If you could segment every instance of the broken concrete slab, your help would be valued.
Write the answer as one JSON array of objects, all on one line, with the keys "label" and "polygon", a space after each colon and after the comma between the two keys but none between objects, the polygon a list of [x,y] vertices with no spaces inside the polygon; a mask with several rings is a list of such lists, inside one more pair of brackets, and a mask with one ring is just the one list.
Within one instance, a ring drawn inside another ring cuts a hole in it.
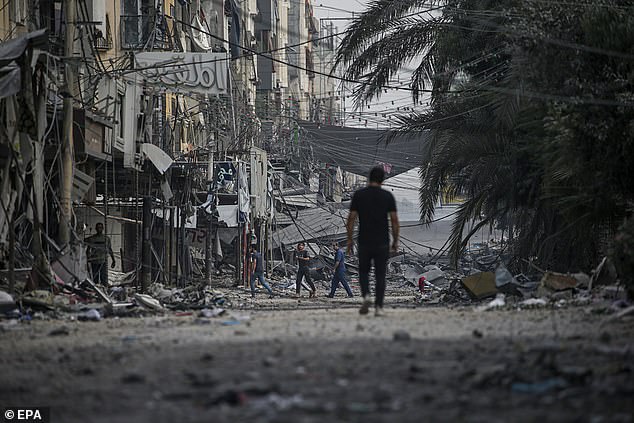
[{"label": "broken concrete slab", "polygon": [[542,278],[541,282],[541,286],[548,288],[555,291],[560,291],[575,288],[579,286],[579,282],[574,276],[566,274],[551,272],[546,272]]},{"label": "broken concrete slab", "polygon": [[163,307],[159,301],[148,295],[136,293],[133,298],[141,305],[147,308],[158,311],[165,311],[164,307]]},{"label": "broken concrete slab", "polygon": [[480,272],[466,277],[462,280],[462,284],[471,296],[476,299],[481,299],[493,296],[498,292],[496,287],[495,276],[494,272]]},{"label": "broken concrete slab", "polygon": [[0,291],[0,313],[3,313],[14,310],[16,308],[16,304],[12,296],[6,292],[4,291]]}]

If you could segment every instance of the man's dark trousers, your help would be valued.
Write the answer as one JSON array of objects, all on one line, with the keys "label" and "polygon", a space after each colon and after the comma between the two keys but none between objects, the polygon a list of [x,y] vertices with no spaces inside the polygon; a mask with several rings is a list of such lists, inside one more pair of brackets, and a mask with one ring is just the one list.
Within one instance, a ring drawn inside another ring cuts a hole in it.
[{"label": "man's dark trousers", "polygon": [[296,294],[300,294],[301,284],[302,278],[304,278],[305,276],[306,281],[312,290],[313,291],[315,291],[315,286],[312,281],[310,277],[310,271],[308,267],[300,267],[298,270],[296,281]]},{"label": "man's dark trousers", "polygon": [[372,262],[374,261],[376,282],[376,294],[375,307],[383,307],[383,302],[386,284],[386,277],[387,261],[389,257],[389,245],[370,246],[361,244],[358,251],[359,263],[359,280],[361,287],[361,292],[364,297],[370,295],[369,282],[369,274]]},{"label": "man's dark trousers", "polygon": [[107,287],[108,285],[108,274],[107,263],[91,263],[91,267],[93,282],[96,284],[100,284]]}]

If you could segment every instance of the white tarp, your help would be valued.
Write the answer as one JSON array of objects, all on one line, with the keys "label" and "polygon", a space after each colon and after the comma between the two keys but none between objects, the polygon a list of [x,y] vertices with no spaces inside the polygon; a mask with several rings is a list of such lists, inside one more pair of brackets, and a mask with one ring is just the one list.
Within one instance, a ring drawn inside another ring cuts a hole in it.
[{"label": "white tarp", "polygon": [[238,205],[219,205],[217,208],[219,216],[219,221],[226,223],[228,227],[238,227]]},{"label": "white tarp", "polygon": [[159,147],[155,145],[148,143],[142,143],[140,146],[140,150],[144,157],[151,161],[161,175],[163,175],[169,168],[172,165],[173,161],[168,154]]}]

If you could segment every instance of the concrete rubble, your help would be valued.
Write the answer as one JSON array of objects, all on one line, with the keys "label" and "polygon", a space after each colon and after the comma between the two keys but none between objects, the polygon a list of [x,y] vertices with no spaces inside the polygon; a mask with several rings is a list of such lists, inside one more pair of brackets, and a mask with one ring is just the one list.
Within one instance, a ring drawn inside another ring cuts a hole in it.
[{"label": "concrete rubble", "polygon": [[[467,252],[459,262],[458,270],[452,269],[444,257],[432,262],[414,254],[399,254],[389,260],[386,293],[394,299],[394,306],[406,305],[427,306],[472,306],[480,312],[499,309],[561,307],[594,304],[603,313],[616,315],[631,306],[624,289],[618,283],[609,260],[605,258],[592,274],[578,273],[567,274],[533,269],[531,274],[514,274],[505,265],[499,244],[491,247]],[[107,288],[97,286],[88,278],[67,283],[60,280],[49,289],[26,290],[26,284],[18,285],[19,293],[13,296],[0,289],[0,319],[24,321],[40,318],[52,318],[91,321],[112,317],[129,317],[166,314],[198,316],[200,322],[223,316],[227,310],[281,307],[278,299],[266,300],[262,297],[251,298],[248,284],[237,284],[233,278],[233,269],[227,265],[217,270],[221,281],[216,288],[208,287],[202,282],[179,287],[167,286],[159,282],[151,284],[145,293],[140,292],[133,273],[111,272],[111,285]],[[296,285],[295,281],[296,267],[283,261],[277,261],[267,279],[275,293],[275,299],[295,298]],[[318,289],[326,293],[331,281],[332,251],[324,246],[313,260],[311,275]],[[355,257],[348,257],[348,280],[356,294],[360,291]],[[355,299],[349,299],[347,303],[356,304]],[[309,289],[304,282],[304,293]],[[226,324],[237,324],[237,319]],[[256,293],[264,292],[258,286]]]}]

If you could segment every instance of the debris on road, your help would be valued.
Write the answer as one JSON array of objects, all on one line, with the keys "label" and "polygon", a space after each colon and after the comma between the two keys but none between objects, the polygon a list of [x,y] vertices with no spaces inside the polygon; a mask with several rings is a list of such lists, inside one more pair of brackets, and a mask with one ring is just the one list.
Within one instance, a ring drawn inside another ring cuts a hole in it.
[{"label": "debris on road", "polygon": [[480,306],[475,309],[478,311],[486,311],[501,308],[505,306],[506,305],[505,296],[505,295],[500,293],[496,295],[495,299],[494,299],[488,303]]},{"label": "debris on road", "polygon": [[393,340],[396,342],[409,342],[411,339],[411,335],[406,331],[402,330],[398,330],[394,332],[393,336]]},{"label": "debris on road", "polygon": [[471,295],[476,299],[481,299],[493,296],[497,293],[495,274],[492,272],[480,272],[466,277],[462,282],[469,293]]}]

